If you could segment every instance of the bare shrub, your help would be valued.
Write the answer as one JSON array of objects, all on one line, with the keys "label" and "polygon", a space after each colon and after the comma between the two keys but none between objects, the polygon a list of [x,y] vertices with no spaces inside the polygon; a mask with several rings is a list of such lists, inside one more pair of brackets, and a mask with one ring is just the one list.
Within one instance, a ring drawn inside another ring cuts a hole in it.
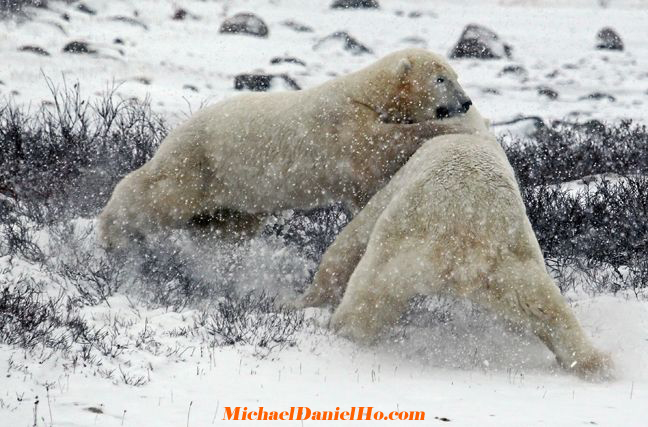
[{"label": "bare shrub", "polygon": [[33,7],[47,7],[47,0],[0,0],[0,19],[16,14],[23,14],[26,8]]},{"label": "bare shrub", "polygon": [[52,260],[46,267],[61,278],[64,284],[76,291],[77,298],[85,304],[90,305],[105,303],[109,306],[108,298],[115,294],[127,279],[127,260],[123,255],[106,253],[103,249],[95,247],[93,228],[88,227],[79,230],[70,223],[59,223],[48,228],[52,246],[59,248],[59,256]]},{"label": "bare shrub", "polygon": [[212,345],[227,345],[244,344],[253,346],[257,354],[266,355],[275,350],[279,350],[296,343],[296,333],[304,326],[304,312],[292,310],[284,306],[277,305],[275,298],[262,294],[249,293],[240,298],[224,298],[216,304],[215,308],[196,318],[196,327],[203,328],[213,338]]},{"label": "bare shrub", "polygon": [[84,340],[88,342],[96,342],[97,334],[80,316],[74,300],[62,294],[51,298],[41,291],[46,284],[36,282],[32,279],[21,278],[14,281],[0,280],[0,342],[19,346],[32,351],[38,348],[53,351],[69,351],[74,343]]},{"label": "bare shrub", "polygon": [[140,166],[150,158],[167,132],[163,120],[152,112],[148,101],[126,100],[116,100],[115,87],[110,89],[101,97],[91,102],[82,98],[79,85],[57,87],[48,79],[53,101],[32,112],[9,101],[0,107],[0,194],[30,205],[48,205],[50,214],[46,219],[50,221],[66,217],[95,215],[107,201],[116,183],[127,173]]},{"label": "bare shrub", "polygon": [[279,217],[275,223],[266,232],[281,237],[285,242],[296,245],[308,257],[315,260],[319,260],[341,230],[351,219],[352,214],[342,205],[338,204],[328,207],[315,209],[308,211],[291,211],[289,215]]},{"label": "bare shrub", "polygon": [[[520,183],[527,212],[547,260],[549,269],[554,275],[563,291],[575,287],[580,277],[586,279],[587,284],[583,283],[592,292],[617,292],[628,289],[638,295],[648,289],[646,262],[648,246],[648,130],[645,126],[626,121],[616,124],[604,124],[595,121],[582,124],[559,122],[539,132],[529,140],[513,140],[506,137],[501,140]],[[579,192],[569,191],[562,183],[584,178],[589,184],[578,184],[583,187]]]},{"label": "bare shrub", "polygon": [[524,187],[546,184],[555,184],[582,178],[586,176],[609,173],[624,175],[642,174],[648,172],[648,130],[645,125],[636,124],[631,121],[623,121],[617,124],[605,124],[595,121],[582,124],[563,122],[556,122],[538,132],[529,140],[505,137],[500,139],[504,146],[510,162],[516,172],[520,184]]}]

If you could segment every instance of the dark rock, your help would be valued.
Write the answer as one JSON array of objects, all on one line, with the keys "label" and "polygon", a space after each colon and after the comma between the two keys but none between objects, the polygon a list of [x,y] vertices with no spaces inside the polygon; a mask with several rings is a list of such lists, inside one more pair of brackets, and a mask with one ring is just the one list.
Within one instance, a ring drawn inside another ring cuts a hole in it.
[{"label": "dark rock", "polygon": [[527,70],[523,67],[519,65],[508,65],[501,70],[498,75],[500,76],[505,75],[514,75],[523,76],[527,75]]},{"label": "dark rock", "polygon": [[[556,127],[560,126],[572,129],[581,132],[586,135],[592,136],[597,134],[600,135],[604,133],[606,129],[606,125],[599,120],[595,119],[590,119],[583,122],[571,120],[553,120],[551,123],[552,127],[556,128]],[[567,115],[570,116],[577,117],[582,114],[578,112],[572,112]]]},{"label": "dark rock", "polygon": [[613,96],[606,93],[599,92],[595,92],[588,95],[579,98],[579,100],[601,100],[605,99],[611,102],[615,102],[616,98]]},{"label": "dark rock", "polygon": [[63,19],[65,21],[70,21],[70,17],[68,13],[64,13],[61,15],[61,19]]},{"label": "dark rock", "polygon": [[343,48],[348,51],[355,55],[363,54],[368,53],[372,53],[372,50],[359,42],[357,40],[347,33],[342,31],[338,31],[331,34],[321,39],[314,47],[314,49],[318,49],[322,47],[330,42],[339,40],[343,42]]},{"label": "dark rock", "polygon": [[562,74],[561,73],[559,69],[558,71],[557,69],[545,75],[546,78],[548,78],[552,79],[557,77]]},{"label": "dark rock", "polygon": [[235,76],[234,89],[239,90],[264,91],[268,91],[271,87],[278,80],[290,89],[297,90],[301,89],[297,83],[291,78],[285,74],[274,75],[270,74],[243,74]]},{"label": "dark rock", "polygon": [[115,38],[113,41],[114,44],[118,44],[123,45],[125,44],[123,40],[124,39],[119,38]]},{"label": "dark rock", "polygon": [[292,29],[297,32],[314,32],[313,28],[295,21],[290,20],[282,21],[282,25]]},{"label": "dark rock", "polygon": [[37,46],[28,45],[24,45],[26,46],[23,46],[18,49],[19,51],[28,52],[43,56],[50,56],[49,52],[42,48]]},{"label": "dark rock", "polygon": [[141,27],[142,28],[146,30],[148,30],[148,26],[142,22],[134,18],[123,16],[114,16],[109,18],[109,20],[118,22],[122,22],[128,24]]},{"label": "dark rock", "polygon": [[542,86],[537,89],[538,94],[546,97],[552,100],[558,99],[559,95],[558,92],[551,88],[544,86]]},{"label": "dark rock", "polygon": [[219,31],[221,33],[240,34],[244,34],[259,37],[268,37],[268,26],[257,16],[250,13],[239,13],[225,20],[222,24]]},{"label": "dark rock", "polygon": [[286,63],[297,64],[302,66],[306,66],[305,62],[297,58],[293,57],[275,57],[271,59],[270,63],[274,65],[279,64]]},{"label": "dark rock", "polygon": [[46,9],[48,5],[46,0],[0,0],[0,19],[10,16],[12,14],[24,14],[24,8],[29,7],[34,7]]},{"label": "dark rock", "polygon": [[186,85],[183,85],[183,89],[186,89],[194,92],[198,92],[199,91],[197,87],[193,85],[188,84],[184,84]]},{"label": "dark rock", "polygon": [[62,34],[66,35],[68,34],[64,27],[59,22],[51,21],[42,21],[44,24],[49,25],[59,30]]},{"label": "dark rock", "polygon": [[67,53],[80,54],[91,54],[96,53],[96,50],[91,49],[89,44],[87,42],[79,41],[72,41],[63,47],[63,52]]},{"label": "dark rock", "polygon": [[423,38],[415,36],[410,36],[402,39],[401,38],[401,42],[407,44],[420,46],[424,48],[428,47],[427,46],[427,41]]},{"label": "dark rock", "polygon": [[482,89],[482,93],[486,94],[499,95],[502,93],[498,90],[494,88],[488,88],[488,87]]},{"label": "dark rock", "polygon": [[132,80],[148,86],[149,85],[151,84],[151,79],[147,77],[140,76],[138,77],[134,77]]},{"label": "dark rock", "polygon": [[89,15],[96,15],[97,12],[93,9],[88,6],[84,3],[81,3],[77,5],[77,10],[83,13],[85,13]]},{"label": "dark rock", "polygon": [[623,42],[621,38],[616,31],[609,27],[605,27],[598,32],[597,37],[597,42],[596,49],[613,50],[624,50],[624,46]]},{"label": "dark rock", "polygon": [[459,58],[490,59],[511,58],[512,47],[502,41],[496,33],[485,27],[474,24],[469,24],[464,30],[456,46],[450,52],[449,56],[454,59]]},{"label": "dark rock", "polygon": [[594,119],[590,119],[582,124],[584,128],[585,128],[587,133],[599,133],[599,134],[605,131],[606,127],[604,123],[598,120]]},{"label": "dark rock", "polygon": [[375,8],[379,8],[378,2],[374,0],[335,0],[331,5],[331,9],[358,9],[362,8],[366,9]]},{"label": "dark rock", "polygon": [[173,20],[183,20],[187,17],[188,13],[185,9],[181,8],[177,8],[172,17]]}]

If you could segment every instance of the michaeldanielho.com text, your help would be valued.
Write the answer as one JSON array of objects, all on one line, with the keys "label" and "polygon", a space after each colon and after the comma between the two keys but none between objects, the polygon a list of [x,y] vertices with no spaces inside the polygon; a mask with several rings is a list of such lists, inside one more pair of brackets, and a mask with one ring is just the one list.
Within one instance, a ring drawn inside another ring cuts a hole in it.
[{"label": "michaeldanielho.com text", "polygon": [[324,421],[353,420],[387,420],[398,421],[409,420],[416,421],[425,420],[425,411],[397,411],[385,412],[376,410],[372,407],[352,407],[344,411],[337,407],[332,411],[318,411],[312,410],[308,407],[292,407],[288,410],[282,411],[277,411],[267,410],[262,407],[254,410],[243,407],[225,407],[225,413],[222,420],[228,420],[235,421],[239,420],[258,421],[281,420],[291,421],[292,420],[320,420]]}]

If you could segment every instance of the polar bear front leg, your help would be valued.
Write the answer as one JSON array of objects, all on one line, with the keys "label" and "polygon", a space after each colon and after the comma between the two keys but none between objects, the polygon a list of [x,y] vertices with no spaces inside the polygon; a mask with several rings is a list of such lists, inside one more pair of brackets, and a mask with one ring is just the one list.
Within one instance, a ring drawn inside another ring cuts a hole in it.
[{"label": "polar bear front leg", "polygon": [[515,261],[499,268],[490,281],[486,299],[476,298],[479,302],[484,302],[517,323],[527,325],[535,335],[539,337],[556,356],[557,360],[562,367],[583,378],[591,380],[608,379],[612,377],[613,364],[609,356],[594,348],[573,313],[544,267],[539,261],[528,260],[524,262]]},{"label": "polar bear front leg", "polygon": [[390,281],[385,277],[379,277],[386,272],[379,268],[374,275],[367,271],[359,266],[360,274],[358,270],[354,273],[341,302],[331,318],[331,327],[339,334],[359,343],[366,344],[371,344],[377,341],[381,334],[391,326],[395,325],[407,308],[410,299],[412,295],[404,290],[397,286],[399,281]]},{"label": "polar bear front leg", "polygon": [[377,193],[369,202],[344,228],[323,256],[313,281],[296,305],[302,307],[331,305],[336,306],[340,301],[345,292],[349,279],[363,256],[376,222],[391,199],[393,192],[392,186],[388,186]]},{"label": "polar bear front leg", "polygon": [[416,293],[416,283],[430,272],[417,270],[413,265],[420,265],[420,261],[415,252],[420,252],[417,247],[392,234],[389,238],[390,225],[382,216],[375,227],[366,251],[351,277],[343,298],[331,320],[331,327],[341,335],[358,342],[368,344],[376,341],[382,332],[395,325],[407,308],[409,301]]},{"label": "polar bear front leg", "polygon": [[349,223],[325,253],[318,269],[311,284],[298,302],[297,306],[306,307],[317,307],[327,305],[337,305],[342,298],[349,278],[353,272],[365,251],[367,240],[358,235],[355,224]]},{"label": "polar bear front leg", "polygon": [[476,120],[475,118],[467,117],[468,112],[465,116],[461,116],[453,118],[440,120],[434,119],[410,124],[392,123],[376,122],[372,130],[373,137],[404,144],[409,144],[413,142],[421,143],[426,140],[439,136],[449,134],[471,134],[483,131],[486,127],[483,119]]}]

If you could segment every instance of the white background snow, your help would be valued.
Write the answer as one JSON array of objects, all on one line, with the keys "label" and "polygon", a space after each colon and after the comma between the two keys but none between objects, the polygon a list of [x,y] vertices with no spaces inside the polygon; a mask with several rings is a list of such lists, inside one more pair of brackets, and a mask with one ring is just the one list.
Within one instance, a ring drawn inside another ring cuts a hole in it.
[{"label": "white background snow", "polygon": [[[329,1],[298,0],[248,1],[86,0],[97,15],[87,15],[62,2],[50,1],[50,9],[33,11],[31,20],[0,22],[0,96],[12,97],[17,103],[36,106],[49,99],[44,74],[58,84],[80,82],[84,93],[92,95],[117,82],[119,97],[150,97],[154,108],[175,124],[201,105],[234,96],[233,75],[257,71],[287,73],[305,88],[357,69],[396,49],[417,45],[446,55],[468,23],[484,24],[513,46],[513,59],[488,61],[462,60],[451,61],[477,108],[494,122],[535,114],[545,119],[601,119],[607,121],[629,118],[646,123],[648,114],[648,0],[497,1],[382,0],[380,10],[337,11],[329,9]],[[459,304],[449,325],[424,324],[410,328],[405,339],[371,348],[360,347],[334,336],[318,325],[326,321],[327,312],[308,310],[309,328],[300,334],[297,345],[261,359],[248,347],[208,348],[197,336],[178,337],[172,332],[194,323],[191,309],[182,313],[148,310],[117,295],[106,305],[86,309],[85,315],[99,326],[121,321],[125,351],[102,367],[145,377],[147,384],[138,388],[100,377],[96,367],[72,366],[68,360],[54,357],[41,364],[39,358],[14,348],[0,345],[0,427],[33,426],[35,406],[38,426],[201,426],[237,424],[222,421],[224,405],[282,411],[292,406],[307,406],[317,411],[368,405],[385,412],[398,409],[426,411],[425,425],[482,426],[648,426],[648,304],[633,297],[572,295],[572,307],[596,345],[612,354],[617,366],[617,380],[607,383],[586,383],[559,370],[550,354],[535,338],[507,333],[502,326]],[[267,39],[217,33],[224,18],[238,12],[254,12],[268,23],[270,34]],[[314,51],[317,40],[339,30],[347,31],[375,53],[355,56],[334,45]],[[606,25],[617,29],[626,45],[623,53],[594,50],[596,32]],[[95,55],[62,54],[63,45],[72,40],[88,41],[99,52]],[[157,353],[131,345],[145,327],[161,345]],[[265,245],[263,259],[300,263],[291,253],[275,256],[273,244]],[[306,66],[292,64],[270,65],[270,58],[288,55],[302,59]],[[21,45],[39,45],[52,55],[47,57],[17,50]],[[312,27],[314,32],[296,32],[281,23],[289,19]],[[526,71],[525,76],[499,74],[506,65],[522,65]],[[116,15],[135,17],[149,28],[111,20]],[[617,101],[580,99],[595,91],[612,95]],[[560,96],[553,101],[537,93],[542,85],[556,90]],[[177,7],[183,7],[191,14],[182,22],[170,19]],[[272,267],[262,264],[249,267],[260,274],[273,275]],[[283,421],[283,425],[314,425],[315,421]],[[388,425],[414,425],[418,422],[392,422]],[[61,13],[69,13],[70,21],[61,20]],[[90,411],[89,407],[101,408],[101,415]],[[23,275],[37,274],[26,266]]]}]

